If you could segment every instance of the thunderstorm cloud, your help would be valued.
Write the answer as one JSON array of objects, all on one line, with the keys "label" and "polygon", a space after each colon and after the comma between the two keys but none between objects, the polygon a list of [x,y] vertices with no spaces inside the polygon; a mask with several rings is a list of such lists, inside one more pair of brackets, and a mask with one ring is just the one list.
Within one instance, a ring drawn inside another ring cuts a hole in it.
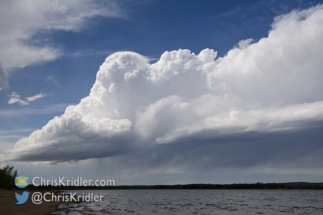
[{"label": "thunderstorm cloud", "polygon": [[[323,114],[323,24],[323,6],[317,6],[303,11],[294,11],[276,18],[267,37],[256,41],[249,39],[240,42],[223,57],[217,57],[217,52],[207,48],[196,55],[186,48],[163,53],[157,62],[151,64],[148,58],[133,52],[120,52],[110,55],[100,67],[89,95],[81,100],[79,104],[67,107],[64,114],[51,120],[42,128],[16,142],[15,147],[3,157],[8,160],[62,162],[105,157],[133,157],[133,162],[158,162],[185,162],[185,157],[200,158],[200,165],[215,162],[219,165],[230,165],[234,162],[247,165],[252,160],[265,162],[275,155],[277,161],[297,158],[307,142],[300,136],[314,137],[306,155],[316,152],[316,161],[321,161],[322,147],[315,142],[315,129],[322,130]],[[287,152],[294,149],[293,153],[286,156],[279,152]],[[222,155],[236,155],[230,160]],[[295,133],[292,139],[285,135]],[[247,157],[252,147],[254,153]],[[260,145],[264,146],[265,150],[260,149]]]}]

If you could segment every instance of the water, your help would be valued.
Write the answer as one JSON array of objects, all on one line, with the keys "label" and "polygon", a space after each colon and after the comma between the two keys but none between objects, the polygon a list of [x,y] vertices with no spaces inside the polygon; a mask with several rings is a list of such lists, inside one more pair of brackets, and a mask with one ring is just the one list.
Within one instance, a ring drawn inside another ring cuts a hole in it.
[{"label": "water", "polygon": [[299,215],[312,214],[323,215],[323,190],[114,190],[90,191],[76,191],[85,194],[92,192],[96,194],[105,196],[103,202],[96,202],[65,205],[60,206],[62,211],[55,214],[81,215],[79,214],[94,215],[112,214],[121,215],[137,214],[144,215],[150,215],[154,214],[161,215],[179,215],[199,214],[204,215],[212,214],[226,215],[230,214],[239,215],[259,215],[263,214],[280,215],[284,214]]}]

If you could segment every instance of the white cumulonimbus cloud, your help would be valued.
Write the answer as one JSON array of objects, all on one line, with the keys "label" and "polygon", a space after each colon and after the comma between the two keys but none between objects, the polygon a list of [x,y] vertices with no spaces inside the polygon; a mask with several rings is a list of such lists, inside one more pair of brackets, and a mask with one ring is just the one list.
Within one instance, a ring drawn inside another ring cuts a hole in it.
[{"label": "white cumulonimbus cloud", "polygon": [[242,135],[249,132],[264,133],[294,131],[316,125],[323,121],[323,62],[321,58],[323,54],[323,6],[317,6],[306,10],[296,11],[276,18],[268,37],[253,43],[249,40],[242,41],[225,56],[216,58],[216,52],[211,49],[204,49],[197,55],[187,50],[180,50],[163,53],[161,57],[156,63],[150,64],[147,58],[132,52],[120,52],[110,55],[100,67],[90,94],[77,105],[68,107],[63,115],[55,118],[42,128],[33,132],[30,136],[19,140],[11,151],[5,156],[5,160],[19,160],[60,162],[120,155],[128,151],[164,144],[172,144],[190,142],[200,144],[200,140],[207,139],[211,141],[215,139]]}]

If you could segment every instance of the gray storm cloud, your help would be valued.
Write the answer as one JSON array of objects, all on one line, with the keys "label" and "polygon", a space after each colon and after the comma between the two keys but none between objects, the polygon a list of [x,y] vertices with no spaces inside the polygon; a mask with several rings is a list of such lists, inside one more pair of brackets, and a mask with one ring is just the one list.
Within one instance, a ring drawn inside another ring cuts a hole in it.
[{"label": "gray storm cloud", "polygon": [[[323,62],[321,58],[323,54],[323,6],[318,6],[302,11],[294,11],[283,16],[277,17],[268,36],[254,43],[250,39],[239,42],[238,46],[229,51],[226,56],[217,58],[217,53],[211,49],[204,49],[197,55],[188,50],[180,50],[163,53],[156,63],[150,64],[148,58],[132,52],[120,52],[110,55],[100,67],[89,95],[81,100],[79,104],[67,108],[64,114],[51,120],[42,128],[33,132],[30,136],[20,139],[12,150],[3,156],[7,160],[64,162],[91,158],[110,157],[121,155],[131,151],[159,148],[163,146],[177,145],[185,148],[185,143],[196,145],[203,144],[201,140],[207,140],[208,144],[222,140],[234,137],[238,139],[250,133],[260,134],[292,132],[323,124]],[[158,156],[164,156],[159,150]]]}]

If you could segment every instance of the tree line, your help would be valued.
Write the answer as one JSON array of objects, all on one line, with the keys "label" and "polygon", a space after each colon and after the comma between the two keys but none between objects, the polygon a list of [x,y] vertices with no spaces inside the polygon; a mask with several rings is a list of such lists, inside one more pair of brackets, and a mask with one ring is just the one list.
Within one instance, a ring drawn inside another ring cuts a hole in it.
[{"label": "tree line", "polygon": [[15,187],[15,185],[14,181],[17,175],[17,170],[14,170],[14,166],[7,165],[0,169],[0,188],[6,189],[10,189]]},{"label": "tree line", "polygon": [[[91,186],[54,186],[40,186],[36,187],[30,184],[27,189],[34,190],[75,190],[98,189],[102,190],[109,189],[323,189],[323,183],[292,182],[286,183],[253,183],[221,184],[188,184],[166,185],[130,185],[108,186],[103,187]],[[14,166],[7,165],[0,169],[0,188],[5,189],[11,189],[16,187],[14,181],[17,175],[17,170],[14,170]]]}]

